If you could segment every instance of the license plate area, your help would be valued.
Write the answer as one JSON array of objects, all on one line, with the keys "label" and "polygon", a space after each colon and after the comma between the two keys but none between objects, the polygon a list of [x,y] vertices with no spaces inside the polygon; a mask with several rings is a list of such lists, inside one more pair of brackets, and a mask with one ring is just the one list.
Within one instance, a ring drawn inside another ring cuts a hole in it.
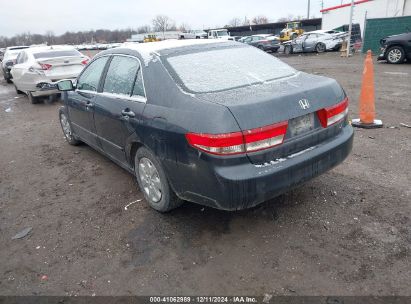
[{"label": "license plate area", "polygon": [[314,129],[314,113],[310,113],[305,115],[291,119],[288,123],[289,125],[289,130],[291,137],[299,136],[303,134],[307,133]]}]

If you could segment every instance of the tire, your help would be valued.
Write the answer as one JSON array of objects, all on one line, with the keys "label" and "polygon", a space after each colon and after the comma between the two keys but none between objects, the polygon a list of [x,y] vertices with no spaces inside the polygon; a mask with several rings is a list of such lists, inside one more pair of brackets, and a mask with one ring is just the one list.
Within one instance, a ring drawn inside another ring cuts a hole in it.
[{"label": "tire", "polygon": [[16,85],[14,85],[16,93],[19,94],[23,94],[25,93],[19,90],[18,89]]},{"label": "tire", "polygon": [[318,43],[315,47],[315,51],[318,53],[322,53],[326,51],[326,46],[325,44],[320,42],[321,43]]},{"label": "tire", "polygon": [[391,63],[392,64],[399,64],[404,62],[405,58],[405,54],[404,49],[400,46],[394,46],[392,47],[391,47],[387,50],[386,55],[387,62]]},{"label": "tire", "polygon": [[77,138],[72,131],[71,124],[68,117],[66,110],[64,108],[60,108],[59,111],[59,119],[62,130],[67,142],[71,145],[75,146],[80,145],[81,141],[77,139]]},{"label": "tire", "polygon": [[39,103],[39,98],[34,96],[33,96],[31,92],[27,92],[27,94],[29,101],[31,104],[35,104]]},{"label": "tire", "polygon": [[293,50],[291,45],[287,45],[285,46],[284,47],[284,54],[289,55],[293,53]]},{"label": "tire", "polygon": [[153,153],[144,147],[140,147],[137,151],[135,156],[134,165],[135,174],[140,190],[151,207],[160,212],[167,212],[178,207],[182,204],[182,200],[179,199],[173,191],[170,186],[162,166]]},{"label": "tire", "polygon": [[7,77],[5,77],[6,82],[10,84],[13,83],[11,79]]},{"label": "tire", "polygon": [[184,39],[186,38],[182,35],[181,37],[180,35],[180,39]]}]

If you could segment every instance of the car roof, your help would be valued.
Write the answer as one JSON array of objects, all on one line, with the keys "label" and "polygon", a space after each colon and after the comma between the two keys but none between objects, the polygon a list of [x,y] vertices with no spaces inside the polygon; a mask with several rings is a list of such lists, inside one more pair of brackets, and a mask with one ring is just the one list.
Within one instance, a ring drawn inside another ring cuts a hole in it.
[{"label": "car roof", "polygon": [[218,45],[241,45],[241,43],[236,42],[232,41],[228,41],[217,39],[189,39],[183,40],[171,39],[161,41],[157,42],[137,43],[132,43],[130,42],[122,44],[119,48],[110,49],[99,53],[99,55],[116,53],[122,50],[128,50],[135,51],[140,54],[143,59],[146,66],[153,58],[153,54],[160,56],[160,52],[167,50],[167,51],[193,47],[202,45],[207,46]]},{"label": "car roof", "polygon": [[252,35],[252,37],[256,36],[265,37],[271,36],[274,34],[254,34],[256,35]]}]

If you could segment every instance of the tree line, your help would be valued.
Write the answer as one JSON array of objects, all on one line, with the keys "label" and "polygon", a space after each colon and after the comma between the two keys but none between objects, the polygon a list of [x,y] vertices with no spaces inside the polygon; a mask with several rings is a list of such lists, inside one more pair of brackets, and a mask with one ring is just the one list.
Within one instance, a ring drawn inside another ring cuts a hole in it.
[{"label": "tree line", "polygon": [[[68,44],[77,45],[85,43],[105,43],[124,42],[134,34],[147,33],[151,32],[182,31],[191,30],[190,24],[182,23],[178,26],[174,20],[165,15],[158,15],[152,19],[152,24],[142,25],[136,28],[132,28],[117,30],[111,30],[103,29],[72,32],[68,31],[61,35],[55,35],[53,31],[47,31],[43,34],[34,34],[30,32],[21,33],[11,37],[0,36],[0,47],[5,47],[14,45],[53,44]],[[260,15],[249,19],[246,16],[244,19],[236,18],[231,19],[224,27],[232,27],[244,25],[262,24],[270,22],[265,15]],[[305,19],[305,17],[289,15],[288,17],[281,18],[276,21],[280,22]]]}]

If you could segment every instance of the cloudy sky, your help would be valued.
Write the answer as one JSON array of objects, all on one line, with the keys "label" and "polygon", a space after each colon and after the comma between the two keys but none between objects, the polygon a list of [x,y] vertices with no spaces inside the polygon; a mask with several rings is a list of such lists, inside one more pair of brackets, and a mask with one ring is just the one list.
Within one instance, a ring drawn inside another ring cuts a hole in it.
[{"label": "cloudy sky", "polygon": [[[27,32],[43,34],[50,29],[56,34],[61,34],[67,31],[73,31],[95,29],[109,29],[136,28],[141,25],[150,24],[154,16],[158,14],[164,14],[175,20],[177,25],[185,23],[194,28],[204,28],[222,26],[226,24],[235,17],[244,19],[244,17],[251,18],[257,15],[265,15],[273,22],[282,17],[302,15],[307,15],[307,0],[195,0],[59,0],[0,0],[0,36],[12,36],[18,33]],[[321,0],[311,0],[311,14],[320,17]],[[348,0],[323,0],[324,8],[348,2]]]}]

